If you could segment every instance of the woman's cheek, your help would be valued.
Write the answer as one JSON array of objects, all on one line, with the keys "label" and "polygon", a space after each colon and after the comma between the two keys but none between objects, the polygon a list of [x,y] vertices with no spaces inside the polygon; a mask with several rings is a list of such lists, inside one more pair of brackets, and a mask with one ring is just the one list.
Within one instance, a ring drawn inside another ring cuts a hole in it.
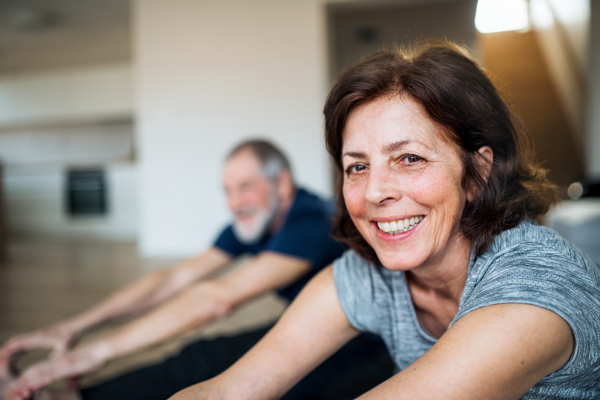
[{"label": "woman's cheek", "polygon": [[361,184],[357,182],[353,182],[349,183],[344,183],[343,189],[343,193],[346,206],[350,215],[354,217],[361,215],[364,211],[365,206],[364,195],[364,191]]},{"label": "woman's cheek", "polygon": [[433,205],[438,203],[447,201],[452,196],[453,188],[448,176],[429,170],[422,173],[412,175],[410,179],[406,182],[410,188],[410,195],[415,201],[429,205]]}]

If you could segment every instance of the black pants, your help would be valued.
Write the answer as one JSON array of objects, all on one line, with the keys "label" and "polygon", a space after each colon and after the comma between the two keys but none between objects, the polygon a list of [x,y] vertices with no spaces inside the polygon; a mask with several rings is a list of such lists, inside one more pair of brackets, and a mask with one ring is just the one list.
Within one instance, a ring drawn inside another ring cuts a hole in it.
[{"label": "black pants", "polygon": [[[80,390],[83,400],[164,400],[181,390],[192,385],[214,377],[226,369],[236,361],[264,336],[271,326],[259,330],[235,336],[218,338],[210,341],[202,340],[185,347],[178,355],[168,359],[161,364],[150,366],[131,372],[98,385]],[[382,341],[375,336],[362,334],[349,343],[306,377],[287,393],[282,399],[288,400],[311,399],[350,399],[358,396],[392,376],[394,365]]]}]

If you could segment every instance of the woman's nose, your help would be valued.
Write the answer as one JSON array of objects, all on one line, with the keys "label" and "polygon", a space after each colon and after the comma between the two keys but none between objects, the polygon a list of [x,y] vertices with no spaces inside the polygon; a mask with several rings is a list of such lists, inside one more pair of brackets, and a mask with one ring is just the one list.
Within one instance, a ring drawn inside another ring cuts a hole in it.
[{"label": "woman's nose", "polygon": [[375,205],[382,205],[386,203],[398,201],[401,197],[400,184],[395,180],[390,172],[383,168],[379,169],[371,170],[369,176],[365,196],[365,200]]}]

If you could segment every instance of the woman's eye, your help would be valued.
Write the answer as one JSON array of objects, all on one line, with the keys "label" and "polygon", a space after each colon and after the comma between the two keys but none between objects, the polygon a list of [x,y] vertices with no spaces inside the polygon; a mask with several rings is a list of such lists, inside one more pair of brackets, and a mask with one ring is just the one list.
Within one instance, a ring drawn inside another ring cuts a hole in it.
[{"label": "woman's eye", "polygon": [[366,166],[361,164],[356,164],[349,166],[346,170],[346,174],[349,175],[362,172],[362,171],[366,170]]},{"label": "woman's eye", "polygon": [[403,156],[400,159],[410,165],[411,164],[415,164],[424,160],[420,157],[412,154],[408,154]]}]

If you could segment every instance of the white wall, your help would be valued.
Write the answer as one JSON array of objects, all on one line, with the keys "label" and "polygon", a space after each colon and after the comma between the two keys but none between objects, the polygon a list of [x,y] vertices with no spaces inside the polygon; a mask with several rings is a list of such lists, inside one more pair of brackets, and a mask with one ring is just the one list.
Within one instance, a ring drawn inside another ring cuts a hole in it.
[{"label": "white wall", "polygon": [[239,141],[249,136],[264,136],[272,139],[289,155],[299,183],[323,194],[330,194],[330,167],[324,146],[322,110],[326,93],[325,9],[321,0],[219,0],[136,0],[133,7],[136,93],[137,108],[136,119],[139,150],[140,247],[143,254],[152,256],[189,255],[209,245],[229,216],[221,189],[221,163],[228,150]]},{"label": "white wall", "polygon": [[130,163],[115,163],[104,167],[106,174],[108,211],[106,216],[70,218],[66,212],[65,167],[55,164],[36,164],[6,165],[3,180],[7,218],[7,230],[9,234],[26,235],[44,235],[56,237],[97,238],[124,240],[136,240],[137,231],[136,167]]},{"label": "white wall", "polygon": [[133,99],[131,63],[118,63],[87,67],[22,73],[5,74],[0,79],[0,128],[7,125],[60,122],[76,120],[97,119],[131,116],[134,108]]}]

